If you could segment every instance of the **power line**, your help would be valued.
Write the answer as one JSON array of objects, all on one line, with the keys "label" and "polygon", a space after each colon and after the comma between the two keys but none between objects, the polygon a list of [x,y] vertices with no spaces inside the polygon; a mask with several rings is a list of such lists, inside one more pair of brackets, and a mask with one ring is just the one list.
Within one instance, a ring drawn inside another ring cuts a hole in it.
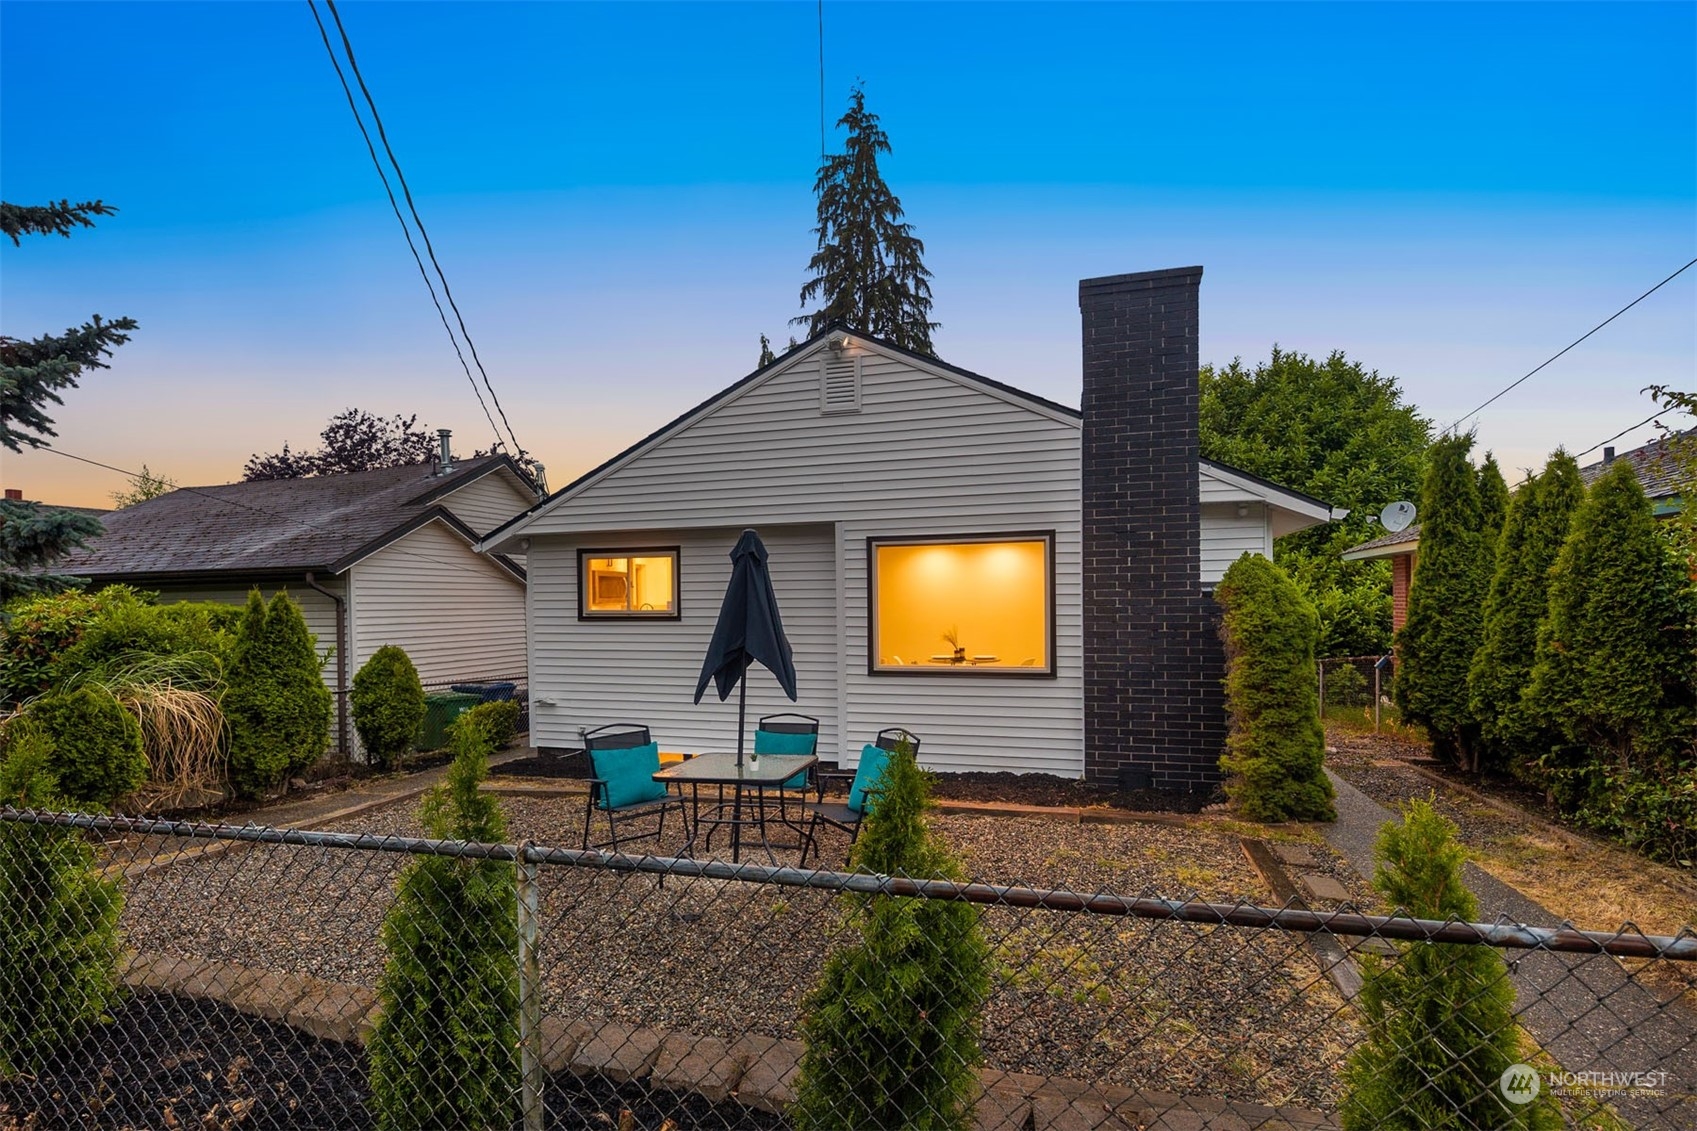
[{"label": "power line", "polygon": [[444,295],[455,315],[458,326],[504,426],[513,444],[515,456],[522,458],[527,454],[519,443],[483,365],[438,260],[426,228],[418,212],[403,171],[394,153],[373,97],[361,73],[348,35],[341,21],[335,0],[325,0],[337,28],[351,69],[365,99],[389,160],[396,174],[414,222],[425,244],[426,251],[441,283]]},{"label": "power line", "polygon": [[1511,383],[1471,411],[1454,421],[1444,432],[1453,432],[1459,424],[1475,415],[1568,352],[1694,265],[1697,265],[1697,258],[1693,258],[1675,271],[1603,321],[1534,368]]},{"label": "power line", "polygon": [[1575,459],[1582,457],[1597,449],[1618,439],[1634,430],[1654,421],[1668,410],[1660,410],[1639,422],[1622,430],[1614,435],[1576,454]]},{"label": "power line", "polygon": [[[175,487],[172,493],[183,492],[209,499],[223,505],[249,511],[288,523],[305,532],[317,532],[325,525],[332,522],[340,524],[345,520],[339,515],[316,521],[309,521],[298,516],[256,506],[196,487]],[[134,479],[139,477],[139,473],[46,445],[34,449],[124,475]],[[417,559],[476,576],[486,576],[482,571],[460,564],[433,557],[427,554],[414,552]]]},{"label": "power line", "polygon": [[410,229],[400,211],[399,205],[365,124],[313,0],[307,0],[326,49],[379,177],[398,222],[445,331],[497,442],[501,442],[500,430],[491,414],[461,349],[458,339],[449,324],[429,274],[426,270]]}]

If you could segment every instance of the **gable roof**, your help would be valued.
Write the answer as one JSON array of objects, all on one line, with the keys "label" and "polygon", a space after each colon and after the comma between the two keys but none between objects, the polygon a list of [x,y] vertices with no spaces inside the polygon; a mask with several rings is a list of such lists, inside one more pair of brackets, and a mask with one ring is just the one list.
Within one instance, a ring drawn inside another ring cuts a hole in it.
[{"label": "gable roof", "polygon": [[1339,555],[1342,560],[1352,561],[1386,557],[1394,557],[1417,552],[1421,526],[1415,524],[1398,531],[1389,533],[1347,549]]},{"label": "gable roof", "polygon": [[[1043,415],[1077,425],[1084,419],[1080,410],[868,334],[848,329],[838,322],[734,382],[570,482],[485,535],[477,548],[485,551],[517,533],[524,523],[590,486],[648,450],[660,444],[781,369],[822,348],[828,339],[849,335],[857,342],[901,359],[923,370],[947,377]],[[1219,463],[1202,459],[1203,470],[1211,468],[1250,480],[1260,488],[1255,491],[1278,505],[1295,505],[1291,508],[1306,515],[1315,506],[1325,513],[1321,521],[1336,517],[1329,504]]]},{"label": "gable roof", "polygon": [[[1629,462],[1643,490],[1653,500],[1671,498],[1678,493],[1676,481],[1678,469],[1669,449],[1669,439],[1660,437],[1649,443],[1616,456],[1613,462]],[[1580,477],[1588,487],[1611,466],[1610,462],[1598,461],[1580,468]],[[1697,445],[1697,427],[1676,434],[1672,442],[1680,446]]]},{"label": "gable roof", "polygon": [[[341,573],[362,559],[431,521],[442,521],[474,546],[478,536],[437,500],[512,463],[505,455],[457,461],[454,472],[436,477],[432,463],[354,473],[183,488],[103,517],[105,533],[56,568],[97,579],[190,577],[214,574]],[[502,566],[521,579],[524,571],[500,555],[494,555]]]}]

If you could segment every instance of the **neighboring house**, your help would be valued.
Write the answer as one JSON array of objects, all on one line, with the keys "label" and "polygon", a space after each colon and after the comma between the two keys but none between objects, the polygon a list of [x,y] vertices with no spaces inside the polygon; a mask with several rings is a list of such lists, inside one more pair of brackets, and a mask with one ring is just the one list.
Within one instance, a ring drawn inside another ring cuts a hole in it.
[{"label": "neighboring house", "polygon": [[[39,506],[46,510],[57,511],[67,511],[99,519],[112,513],[110,509],[50,504],[34,501]],[[10,502],[25,502],[34,500],[25,500],[22,489],[14,488],[5,488],[4,493],[4,500]]]},{"label": "neighboring house", "polygon": [[[1603,459],[1580,468],[1581,479],[1588,488],[1616,458],[1630,462],[1641,485],[1650,498],[1656,518],[1667,518],[1678,512],[1683,504],[1676,487],[1676,469],[1672,461],[1663,458],[1665,441],[1660,439],[1617,456],[1613,447],[1604,447]],[[1393,631],[1400,631],[1406,620],[1409,593],[1418,556],[1420,527],[1416,524],[1350,548],[1339,556],[1346,561],[1389,559],[1392,567]],[[1680,434],[1689,440],[1697,431]]]},{"label": "neighboring house", "polygon": [[475,554],[477,538],[536,502],[537,494],[510,458],[498,456],[353,473],[181,489],[103,516],[105,533],[58,567],[100,586],[119,582],[159,593],[163,601],[204,600],[240,604],[255,586],[268,596],[283,589],[300,604],[320,652],[335,650],[324,677],[338,696],[337,746],[354,750],[344,694],[354,673],[377,648],[390,643],[405,648],[426,683],[524,675],[526,658],[524,567],[506,557]]},{"label": "neighboring house", "polygon": [[923,737],[922,760],[935,769],[1033,771],[1190,789],[1216,782],[1225,729],[1217,609],[1208,590],[1242,552],[1270,553],[1273,538],[1332,518],[1328,504],[1198,457],[1197,268],[1084,282],[1084,413],[859,333],[830,330],[727,388],[483,539],[481,550],[528,554],[532,742],[547,748],[578,748],[581,729],[619,720],[649,724],[664,747],[694,751],[735,748],[736,703],[691,699],[730,571],[729,551],[745,526],[760,531],[799,675],[799,703],[790,704],[762,668],[750,673],[748,716],[795,709],[821,719],[820,756],[852,766],[878,729],[901,724]]}]

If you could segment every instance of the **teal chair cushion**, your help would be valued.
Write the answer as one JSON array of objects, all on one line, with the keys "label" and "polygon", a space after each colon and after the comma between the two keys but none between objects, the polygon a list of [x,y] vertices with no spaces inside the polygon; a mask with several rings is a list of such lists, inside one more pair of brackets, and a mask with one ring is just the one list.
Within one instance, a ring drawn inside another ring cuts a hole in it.
[{"label": "teal chair cushion", "polygon": [[848,808],[856,813],[863,812],[867,805],[867,791],[879,789],[891,754],[876,745],[868,744],[863,749],[856,773],[849,793]]},{"label": "teal chair cushion", "polygon": [[[754,753],[758,755],[812,755],[816,752],[817,735],[812,733],[789,733],[758,729],[755,733]],[[779,788],[787,790],[801,790],[807,788],[807,772],[803,771],[784,782]]]},{"label": "teal chair cushion", "polygon": [[623,749],[591,751],[590,755],[594,776],[605,783],[597,806],[603,809],[619,809],[635,804],[664,799],[669,791],[664,783],[654,781],[652,775],[660,771],[659,748],[655,741],[642,746]]}]

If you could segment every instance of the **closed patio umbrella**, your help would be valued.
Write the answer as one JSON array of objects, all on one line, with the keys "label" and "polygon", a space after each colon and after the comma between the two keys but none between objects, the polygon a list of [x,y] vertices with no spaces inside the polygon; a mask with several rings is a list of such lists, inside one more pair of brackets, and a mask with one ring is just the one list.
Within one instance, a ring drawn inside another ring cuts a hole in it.
[{"label": "closed patio umbrella", "polygon": [[768,554],[755,529],[745,529],[731,553],[732,573],[693,699],[698,704],[710,682],[714,684],[722,701],[728,698],[732,689],[740,687],[737,736],[737,766],[741,768],[744,746],[747,683],[744,674],[755,660],[769,669],[792,702],[797,699],[797,682],[792,652],[784,633],[767,565]]}]

